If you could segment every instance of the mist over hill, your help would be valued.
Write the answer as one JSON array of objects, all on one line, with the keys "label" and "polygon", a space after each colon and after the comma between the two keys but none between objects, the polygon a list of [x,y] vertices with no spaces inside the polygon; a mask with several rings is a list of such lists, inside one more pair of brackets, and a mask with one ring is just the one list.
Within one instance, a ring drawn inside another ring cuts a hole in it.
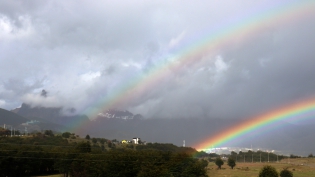
[{"label": "mist over hill", "polygon": [[30,105],[23,103],[20,108],[13,109],[12,112],[29,119],[40,120],[42,121],[40,122],[45,122],[53,124],[57,124],[55,126],[61,125],[60,126],[60,128],[54,128],[56,129],[65,131],[67,129],[72,128],[72,125],[74,125],[79,122],[88,122],[89,120],[87,116],[85,115],[78,115],[73,113],[73,110],[67,110],[69,114],[70,115],[66,115],[63,111],[62,107],[31,107]]}]

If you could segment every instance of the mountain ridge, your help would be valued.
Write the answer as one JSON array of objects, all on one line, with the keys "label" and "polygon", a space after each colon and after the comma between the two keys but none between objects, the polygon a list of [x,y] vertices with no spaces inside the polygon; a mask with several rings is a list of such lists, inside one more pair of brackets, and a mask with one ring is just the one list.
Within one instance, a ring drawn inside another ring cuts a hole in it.
[{"label": "mountain ridge", "polygon": [[2,125],[5,124],[9,125],[13,125],[15,126],[23,123],[27,121],[28,121],[30,120],[13,112],[0,108],[0,122]]}]

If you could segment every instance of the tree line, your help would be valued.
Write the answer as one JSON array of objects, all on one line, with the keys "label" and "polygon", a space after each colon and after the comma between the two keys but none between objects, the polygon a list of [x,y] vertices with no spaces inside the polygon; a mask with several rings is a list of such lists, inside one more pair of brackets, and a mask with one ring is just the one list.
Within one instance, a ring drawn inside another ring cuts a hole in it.
[{"label": "tree line", "polygon": [[[258,151],[253,151],[249,150],[248,152],[244,152],[240,151],[239,153],[232,151],[229,157],[233,158],[236,162],[274,162],[279,161],[285,158],[288,158],[288,156],[283,155],[279,155],[272,152]],[[299,156],[295,156],[296,159]]]}]

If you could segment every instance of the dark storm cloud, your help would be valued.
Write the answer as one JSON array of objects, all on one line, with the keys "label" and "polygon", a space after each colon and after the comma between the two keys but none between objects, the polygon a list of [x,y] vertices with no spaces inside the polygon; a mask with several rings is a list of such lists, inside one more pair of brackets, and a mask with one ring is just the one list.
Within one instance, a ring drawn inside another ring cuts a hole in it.
[{"label": "dark storm cloud", "polygon": [[[75,107],[78,112],[95,105],[95,101],[122,87],[132,79],[145,76],[151,68],[169,60],[185,47],[191,46],[195,39],[233,20],[254,8],[272,6],[274,2],[237,2],[223,1],[191,3],[187,1],[161,2],[147,2],[143,1],[125,2],[50,1],[0,1],[0,80],[0,106],[9,109],[13,108],[24,102],[47,106],[63,105],[69,108]],[[266,28],[247,38],[238,37],[222,48],[205,54],[194,60],[195,62],[178,70],[166,70],[168,76],[161,79],[146,91],[122,103],[121,107],[136,113],[142,114],[146,117],[189,118],[199,117],[206,118],[242,118],[254,115],[295,100],[314,96],[315,85],[313,81],[315,63],[314,36],[315,27],[314,14],[310,14],[304,18]],[[43,89],[50,91],[46,99],[38,97]]]}]

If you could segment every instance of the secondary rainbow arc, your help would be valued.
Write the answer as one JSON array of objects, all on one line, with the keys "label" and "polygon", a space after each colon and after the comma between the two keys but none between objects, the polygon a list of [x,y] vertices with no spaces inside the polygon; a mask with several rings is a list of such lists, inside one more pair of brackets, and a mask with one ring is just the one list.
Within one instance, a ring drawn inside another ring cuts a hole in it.
[{"label": "secondary rainbow arc", "polygon": [[[250,38],[257,33],[266,29],[275,24],[282,23],[293,23],[294,21],[307,16],[310,14],[314,14],[315,8],[315,1],[299,1],[297,2],[291,2],[280,4],[278,4],[271,8],[260,9],[258,12],[252,12],[255,14],[247,14],[248,17],[231,24],[225,25],[213,32],[204,34],[200,37],[184,46],[170,57],[167,57],[167,59],[155,64],[152,68],[149,69],[145,75],[140,74],[132,76],[129,81],[104,96],[100,96],[99,98],[91,99],[89,105],[94,105],[89,107],[82,112],[84,114],[91,118],[95,117],[99,113],[105,110],[118,107],[125,102],[134,98],[149,90],[151,88],[164,78],[170,75],[170,73],[178,71],[184,66],[190,65],[201,58],[206,53],[208,54],[230,44],[228,43],[240,37],[244,39]],[[77,131],[85,125],[85,122],[75,122],[77,123],[72,123],[73,131]]]}]

